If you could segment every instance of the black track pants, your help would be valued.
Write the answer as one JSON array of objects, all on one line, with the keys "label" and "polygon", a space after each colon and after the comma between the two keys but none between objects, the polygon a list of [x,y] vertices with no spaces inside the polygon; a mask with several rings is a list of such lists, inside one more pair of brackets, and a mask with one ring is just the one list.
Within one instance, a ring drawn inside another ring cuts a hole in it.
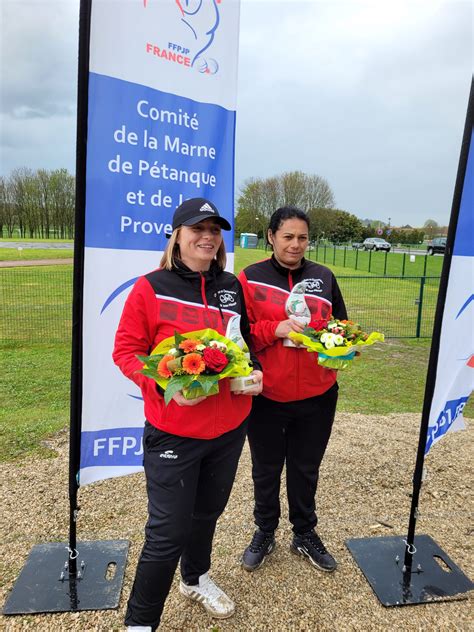
[{"label": "black track pants", "polygon": [[144,463],[147,486],[149,518],[145,530],[145,543],[139,560],[125,620],[126,625],[149,625],[154,631],[158,625],[179,559],[181,558],[181,572],[184,582],[191,585],[197,584],[199,576],[207,572],[210,567],[212,543],[217,520],[227,504],[245,438],[246,422],[234,430],[214,439],[208,440],[194,439],[168,434],[146,423],[144,434]]},{"label": "black track pants", "polygon": [[291,402],[276,402],[262,396],[254,398],[252,411],[249,417],[248,436],[252,458],[252,475],[254,483],[255,505],[254,513],[256,525],[266,531],[273,531],[277,528],[280,516],[280,481],[283,468],[286,461],[287,492],[289,507],[289,518],[295,533],[302,533],[315,527],[317,523],[315,500],[320,465],[324,455],[330,436],[336,408],[338,393],[337,383],[324,394],[303,400]]}]

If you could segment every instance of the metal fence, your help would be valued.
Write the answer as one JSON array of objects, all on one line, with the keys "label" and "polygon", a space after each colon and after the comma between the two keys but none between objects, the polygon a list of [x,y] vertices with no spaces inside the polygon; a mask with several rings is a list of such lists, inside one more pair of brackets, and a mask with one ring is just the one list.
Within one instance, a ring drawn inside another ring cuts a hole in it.
[{"label": "metal fence", "polygon": [[[67,265],[0,268],[0,344],[4,347],[33,344],[37,342],[52,344],[70,343],[72,303],[72,265]],[[364,329],[379,331],[392,338],[420,338],[431,337],[440,277],[415,276],[411,277],[365,276],[337,276],[351,318],[360,322]]]},{"label": "metal fence", "polygon": [[70,342],[71,336],[72,308],[72,265],[55,265],[53,266],[41,266],[6,268],[0,268],[0,344],[8,346],[32,344],[36,342],[57,343]]},{"label": "metal fence", "polygon": [[[440,276],[443,260],[443,256],[437,257],[428,255],[425,249],[415,249],[408,246],[398,251],[367,251],[344,245],[337,245],[330,243],[310,243],[305,256],[311,260],[324,264],[335,266],[346,269],[358,274],[366,273],[387,276]],[[263,240],[259,240],[258,248],[264,250],[265,246]],[[267,257],[271,255],[271,248],[266,248]]]},{"label": "metal fence", "polygon": [[412,251],[394,252],[353,249],[346,246],[338,246],[331,244],[316,245],[308,248],[307,257],[318,262],[344,268],[349,268],[359,273],[365,273],[387,276],[439,276],[441,271],[443,258],[427,255],[426,251]]},{"label": "metal fence", "polygon": [[390,338],[431,338],[439,287],[440,277],[422,277],[356,276],[338,276],[338,281],[345,300],[350,318],[361,323],[364,329],[368,331],[380,331]]}]

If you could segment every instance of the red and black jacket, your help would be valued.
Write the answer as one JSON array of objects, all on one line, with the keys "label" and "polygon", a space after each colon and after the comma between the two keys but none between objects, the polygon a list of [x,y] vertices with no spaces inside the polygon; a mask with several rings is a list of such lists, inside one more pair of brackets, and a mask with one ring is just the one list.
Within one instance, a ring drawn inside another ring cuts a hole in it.
[{"label": "red and black jacket", "polygon": [[293,270],[283,267],[273,258],[249,266],[238,275],[243,288],[248,314],[251,325],[251,335],[253,346],[264,372],[263,395],[272,400],[284,402],[304,399],[324,393],[336,382],[337,371],[324,368],[317,364],[317,355],[298,348],[284,347],[282,338],[276,338],[275,331],[279,323],[288,318],[284,307],[292,288],[302,280],[306,281],[305,300],[312,314],[312,320],[326,319],[330,314],[339,319],[347,319],[347,313],[342,295],[333,273],[326,267],[304,259],[300,268]]},{"label": "red and black jacket", "polygon": [[[193,272],[180,262],[172,271],[158,269],[138,279],[126,301],[115,339],[113,359],[123,373],[140,387],[143,395],[146,419],[155,426],[172,434],[193,438],[212,439],[238,427],[250,412],[252,396],[235,395],[230,392],[228,378],[219,381],[219,393],[192,407],[180,407],[173,400],[166,406],[161,390],[154,381],[138,372],[143,367],[136,355],[147,355],[164,339],[174,335],[175,331],[183,334],[196,330],[211,328],[224,336],[229,318],[235,314],[241,314],[241,332],[251,348],[250,329],[242,289],[238,280],[233,274],[220,270],[215,263],[206,273]],[[257,358],[251,354],[256,368],[260,368]]]}]

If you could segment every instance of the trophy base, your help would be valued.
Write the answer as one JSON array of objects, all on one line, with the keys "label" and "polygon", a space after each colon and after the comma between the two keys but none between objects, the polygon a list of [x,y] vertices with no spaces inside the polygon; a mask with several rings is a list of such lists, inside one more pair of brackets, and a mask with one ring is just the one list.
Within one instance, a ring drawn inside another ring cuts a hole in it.
[{"label": "trophy base", "polygon": [[253,378],[249,376],[242,377],[230,378],[230,392],[240,391],[245,392],[252,389],[255,385]]},{"label": "trophy base", "polygon": [[298,344],[295,344],[292,340],[288,338],[284,338],[283,341],[283,345],[284,347],[301,348],[305,348]]}]

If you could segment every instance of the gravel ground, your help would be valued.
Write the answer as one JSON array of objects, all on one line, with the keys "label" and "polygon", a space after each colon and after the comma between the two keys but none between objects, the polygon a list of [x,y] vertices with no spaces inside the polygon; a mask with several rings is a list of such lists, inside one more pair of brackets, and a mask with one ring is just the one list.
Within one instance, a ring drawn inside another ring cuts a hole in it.
[{"label": "gravel ground", "polygon": [[[321,573],[289,551],[291,532],[287,519],[287,502],[282,498],[283,519],[277,534],[277,550],[262,568],[251,574],[239,568],[238,559],[253,533],[249,450],[245,447],[230,502],[217,527],[211,575],[236,602],[237,608],[234,618],[224,621],[212,620],[198,604],[188,602],[178,594],[176,578],[165,608],[160,631],[190,630],[278,632],[282,631],[397,630],[474,630],[472,613],[473,595],[463,600],[397,608],[382,607],[343,543],[347,538],[406,534],[410,503],[411,482],[418,438],[419,415],[407,414],[379,416],[339,413],[321,473],[318,500],[320,522],[318,532],[340,563],[334,574]],[[67,540],[68,525],[67,474],[67,436],[64,432],[47,443],[58,452],[57,458],[1,466],[1,602],[5,600],[32,546],[37,543]],[[78,535],[81,540],[130,539],[130,550],[119,610],[0,618],[0,629],[51,631],[74,630],[91,631],[121,630],[124,610],[141,544],[146,512],[144,481],[142,474],[100,482],[81,489]],[[473,578],[472,469],[473,423],[467,431],[450,435],[432,450],[426,461],[427,475],[422,491],[417,533],[431,535],[444,550],[469,576]]]}]

